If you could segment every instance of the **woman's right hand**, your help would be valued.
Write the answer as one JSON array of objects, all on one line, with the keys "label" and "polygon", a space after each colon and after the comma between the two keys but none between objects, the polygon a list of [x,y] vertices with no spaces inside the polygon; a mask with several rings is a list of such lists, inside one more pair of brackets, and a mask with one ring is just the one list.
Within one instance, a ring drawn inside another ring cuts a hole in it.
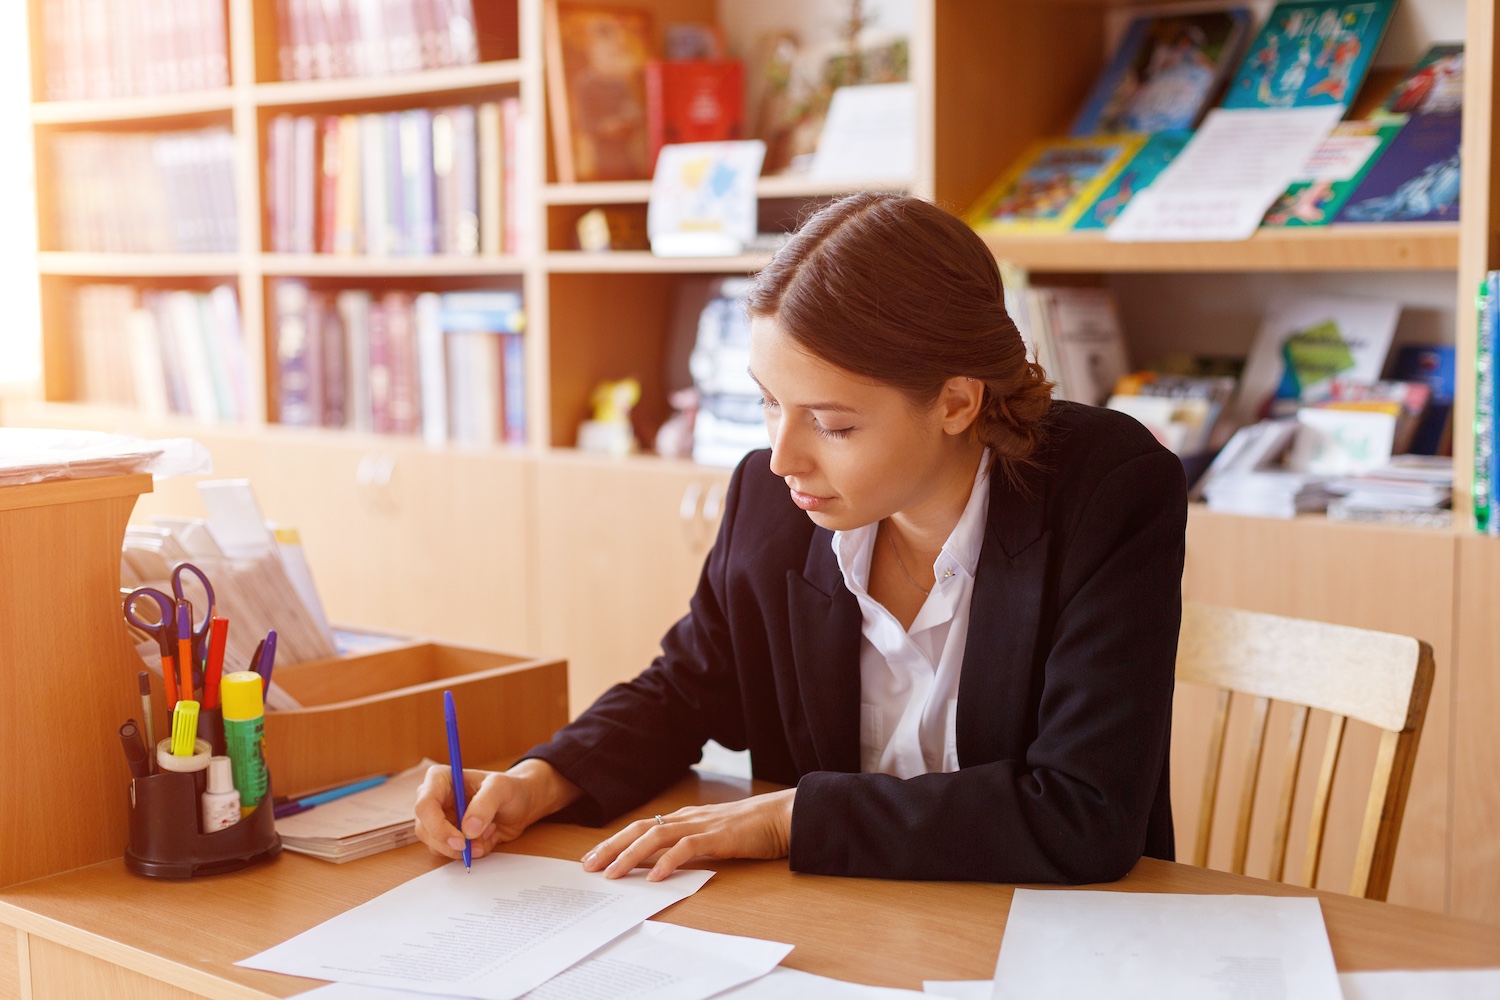
[{"label": "woman's right hand", "polygon": [[582,793],[545,761],[529,759],[504,772],[464,769],[466,808],[462,833],[458,830],[450,768],[444,764],[431,766],[420,788],[415,807],[417,837],[435,854],[452,859],[461,858],[466,834],[470,842],[474,859],[491,852],[499,844],[516,839],[530,824],[567,805]]}]

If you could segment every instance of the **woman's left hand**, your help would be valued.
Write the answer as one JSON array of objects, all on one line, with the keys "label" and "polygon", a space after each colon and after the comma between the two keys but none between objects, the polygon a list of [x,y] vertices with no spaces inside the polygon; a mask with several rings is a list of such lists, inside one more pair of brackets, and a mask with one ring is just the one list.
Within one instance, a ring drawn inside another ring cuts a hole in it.
[{"label": "woman's left hand", "polygon": [[604,870],[606,878],[617,878],[627,873],[658,851],[663,851],[647,878],[658,882],[695,857],[771,859],[785,857],[789,852],[791,821],[795,788],[726,803],[687,807],[661,817],[637,820],[591,850],[582,859],[586,871]]}]

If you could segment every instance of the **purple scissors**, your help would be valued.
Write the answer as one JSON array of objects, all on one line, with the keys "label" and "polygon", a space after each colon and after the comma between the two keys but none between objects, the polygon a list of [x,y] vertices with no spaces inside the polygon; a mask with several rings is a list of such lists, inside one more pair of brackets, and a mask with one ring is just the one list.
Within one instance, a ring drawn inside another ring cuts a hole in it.
[{"label": "purple scissors", "polygon": [[[124,616],[130,624],[156,638],[162,653],[164,668],[167,660],[176,655],[179,638],[174,624],[176,601],[186,599],[182,579],[185,571],[196,577],[206,596],[206,611],[200,624],[194,625],[190,635],[195,668],[202,665],[207,649],[207,638],[211,619],[217,609],[214,591],[206,575],[192,563],[182,562],[175,567],[171,575],[172,596],[152,587],[141,587],[132,591],[124,599]],[[136,612],[136,602],[143,597],[157,604],[156,621],[144,621]],[[191,692],[186,692],[181,697],[191,698]]]}]

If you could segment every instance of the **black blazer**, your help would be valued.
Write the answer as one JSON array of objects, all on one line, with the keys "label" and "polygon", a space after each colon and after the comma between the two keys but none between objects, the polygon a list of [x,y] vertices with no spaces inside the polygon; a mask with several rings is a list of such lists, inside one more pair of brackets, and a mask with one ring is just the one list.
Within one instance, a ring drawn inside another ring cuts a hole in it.
[{"label": "black blazer", "polygon": [[1023,489],[996,473],[973,593],[955,724],[960,771],[905,778],[860,773],[859,722],[861,613],[835,562],[830,531],[815,526],[769,470],[769,451],[749,454],[731,478],[724,519],[687,614],[663,639],[662,654],[639,678],[606,691],[589,710],[527,756],[548,760],[585,795],[555,818],[598,825],[649,800],[685,773],[710,737],[732,749],[750,748],[754,776],[796,787],[789,865],[804,872],[898,878],[1087,883],[1121,878],[1142,855],[1174,858],[1167,766],[1175,657],[1180,621],[1186,502],[1181,463],[1133,419],[1109,410],[1059,402],[1051,409],[1038,468],[1023,474]]}]

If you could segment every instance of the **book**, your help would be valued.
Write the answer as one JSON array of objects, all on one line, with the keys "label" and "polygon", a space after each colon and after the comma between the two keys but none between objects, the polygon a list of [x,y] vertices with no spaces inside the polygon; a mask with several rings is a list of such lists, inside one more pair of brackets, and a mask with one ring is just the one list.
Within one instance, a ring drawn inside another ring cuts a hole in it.
[{"label": "book", "polygon": [[1136,134],[1042,140],[1032,145],[992,186],[968,214],[969,224],[982,233],[1033,232],[1058,232],[1070,229],[1144,144],[1145,138]]},{"label": "book", "polygon": [[1326,395],[1326,383],[1335,377],[1355,383],[1373,383],[1380,378],[1402,306],[1395,301],[1321,296],[1292,296],[1272,301],[1253,342],[1234,407],[1234,421],[1242,426],[1263,418],[1278,400],[1289,410],[1303,400]]},{"label": "book", "polygon": [[1118,216],[1132,197],[1149,186],[1183,148],[1191,137],[1191,133],[1184,131],[1170,131],[1152,134],[1143,145],[1079,218],[1073,228],[1081,230],[1107,228]]},{"label": "book", "polygon": [[1054,366],[1045,369],[1058,385],[1056,394],[1062,398],[1097,406],[1104,404],[1113,391],[1117,381],[1129,371],[1123,333],[1113,292],[1104,288],[1034,288],[1032,292],[1039,303]]},{"label": "book", "polygon": [[228,87],[228,41],[223,0],[43,0],[39,7],[43,94],[47,100],[111,99]]},{"label": "book", "polygon": [[1475,526],[1487,534],[1500,534],[1500,518],[1496,518],[1495,499],[1497,448],[1497,417],[1500,413],[1497,403],[1496,361],[1497,357],[1497,295],[1500,291],[1500,272],[1490,271],[1482,283],[1476,301],[1478,320],[1475,369],[1476,391],[1474,421],[1474,457],[1472,498]]},{"label": "book", "polygon": [[545,60],[557,181],[566,184],[591,181],[645,179],[652,175],[647,125],[645,67],[653,52],[654,31],[650,14],[641,9],[547,0],[545,11]]},{"label": "book", "polygon": [[1406,451],[1422,455],[1451,455],[1451,418],[1456,389],[1456,351],[1452,345],[1404,345],[1398,348],[1392,367],[1392,377],[1399,380],[1421,382],[1427,385],[1431,391],[1427,409],[1413,435]]},{"label": "book", "polygon": [[414,72],[419,70],[474,64],[479,58],[472,0],[278,0],[276,7],[277,60],[280,79],[321,79]]},{"label": "book", "polygon": [[1112,57],[1073,124],[1070,134],[1080,136],[1108,133],[1147,133],[1192,129],[1215,98],[1220,85],[1238,57],[1250,25],[1250,12],[1242,6],[1223,10],[1153,14],[1136,17],[1127,28]]},{"label": "book", "polygon": [[1391,18],[1396,0],[1292,0],[1276,4],[1241,64],[1221,104],[1226,108],[1285,108],[1351,104],[1364,79]]},{"label": "book", "polygon": [[1449,113],[1460,111],[1462,107],[1464,80],[1464,46],[1460,43],[1434,45],[1394,87],[1384,103],[1371,117],[1402,119],[1414,114]]},{"label": "book", "polygon": [[645,86],[650,164],[654,167],[661,147],[667,144],[737,140],[745,137],[743,63],[734,59],[688,59],[684,60],[649,60],[645,68]]},{"label": "book", "polygon": [[1271,228],[1327,225],[1333,219],[1377,162],[1400,130],[1400,124],[1366,120],[1340,122],[1308,162],[1305,177],[1293,182],[1267,212],[1261,226]]},{"label": "book", "polygon": [[1458,221],[1460,211],[1462,111],[1412,115],[1391,141],[1388,148],[1355,188],[1336,218],[1336,222],[1371,223],[1433,221]]}]

